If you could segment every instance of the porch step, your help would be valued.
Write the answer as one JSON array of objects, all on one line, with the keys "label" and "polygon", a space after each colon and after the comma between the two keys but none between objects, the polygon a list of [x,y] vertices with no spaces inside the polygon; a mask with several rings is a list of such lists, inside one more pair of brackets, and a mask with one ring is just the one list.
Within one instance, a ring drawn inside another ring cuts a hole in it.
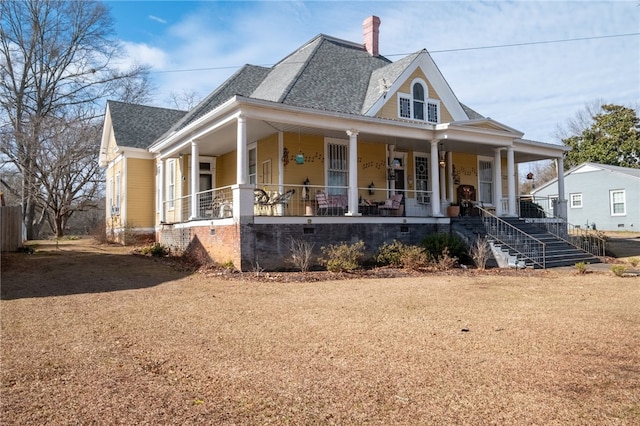
[{"label": "porch step", "polygon": [[[501,218],[511,225],[520,230],[545,243],[545,267],[550,268],[566,266],[573,266],[577,263],[601,263],[601,259],[589,253],[579,249],[550,233],[534,223],[528,222],[519,218]],[[464,235],[476,237],[486,235],[486,230],[482,218],[478,217],[461,217],[452,219],[452,227]],[[504,252],[510,258],[516,259],[515,263],[518,264],[520,256],[518,247],[512,248],[504,248]],[[527,267],[541,268],[540,265],[524,262]]]}]

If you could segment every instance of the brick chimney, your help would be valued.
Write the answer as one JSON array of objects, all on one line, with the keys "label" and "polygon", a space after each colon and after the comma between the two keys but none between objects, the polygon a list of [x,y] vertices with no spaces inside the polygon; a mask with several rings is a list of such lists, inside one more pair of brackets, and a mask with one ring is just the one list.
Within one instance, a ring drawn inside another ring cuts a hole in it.
[{"label": "brick chimney", "polygon": [[375,16],[371,16],[364,20],[363,24],[363,29],[364,45],[369,54],[373,56],[379,56],[379,27],[381,22],[379,17]]}]

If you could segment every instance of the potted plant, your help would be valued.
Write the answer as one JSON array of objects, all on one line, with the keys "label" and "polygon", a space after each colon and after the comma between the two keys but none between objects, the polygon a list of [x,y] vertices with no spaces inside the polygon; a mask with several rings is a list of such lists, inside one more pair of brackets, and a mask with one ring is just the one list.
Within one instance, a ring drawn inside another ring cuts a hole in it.
[{"label": "potted plant", "polygon": [[451,203],[447,208],[447,216],[450,217],[458,217],[460,214],[460,205],[457,203]]}]

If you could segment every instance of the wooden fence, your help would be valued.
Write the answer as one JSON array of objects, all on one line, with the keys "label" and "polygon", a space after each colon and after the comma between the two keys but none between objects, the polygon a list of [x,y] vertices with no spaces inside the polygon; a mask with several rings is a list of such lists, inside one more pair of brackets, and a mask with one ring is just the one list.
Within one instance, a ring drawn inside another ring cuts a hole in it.
[{"label": "wooden fence", "polygon": [[22,246],[22,223],[21,206],[4,206],[0,208],[0,251],[4,252],[9,251],[17,251],[18,247]]}]

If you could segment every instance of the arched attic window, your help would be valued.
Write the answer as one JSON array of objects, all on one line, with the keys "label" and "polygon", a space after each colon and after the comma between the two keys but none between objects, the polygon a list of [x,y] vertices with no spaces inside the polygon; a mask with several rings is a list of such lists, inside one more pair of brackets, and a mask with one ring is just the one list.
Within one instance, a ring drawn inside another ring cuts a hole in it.
[{"label": "arched attic window", "polygon": [[413,111],[414,119],[419,120],[425,120],[425,90],[423,85],[419,82],[415,82],[412,89],[413,101]]},{"label": "arched attic window", "polygon": [[424,121],[431,123],[438,123],[440,116],[439,111],[440,101],[436,99],[430,99],[428,96],[428,90],[426,84],[420,79],[415,79],[411,84],[411,93],[398,93],[398,117],[403,118]]}]

